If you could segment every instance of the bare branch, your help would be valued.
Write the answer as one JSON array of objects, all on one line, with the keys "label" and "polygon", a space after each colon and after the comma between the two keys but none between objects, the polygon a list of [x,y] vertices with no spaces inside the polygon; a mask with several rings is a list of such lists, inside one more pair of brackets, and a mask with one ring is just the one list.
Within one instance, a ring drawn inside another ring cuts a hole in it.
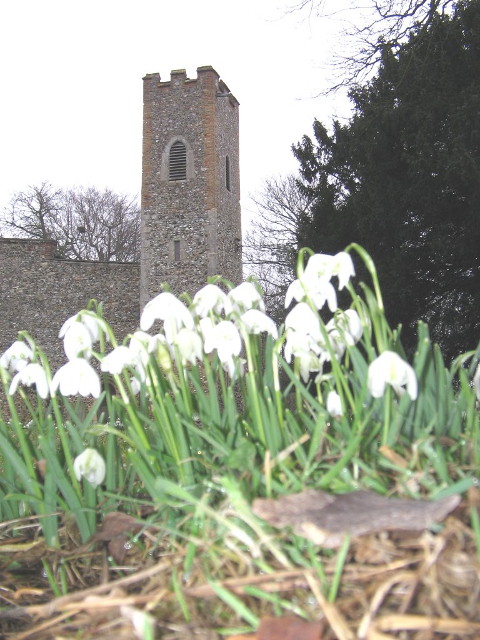
[{"label": "bare branch", "polygon": [[42,183],[39,187],[31,186],[26,191],[15,193],[9,205],[0,216],[0,225],[5,233],[18,237],[41,239],[54,239],[57,243],[57,255],[62,258],[78,260],[118,261],[126,262],[138,261],[140,257],[140,210],[134,197],[115,193],[107,189],[100,191],[92,187],[63,190],[56,190],[48,183]]}]

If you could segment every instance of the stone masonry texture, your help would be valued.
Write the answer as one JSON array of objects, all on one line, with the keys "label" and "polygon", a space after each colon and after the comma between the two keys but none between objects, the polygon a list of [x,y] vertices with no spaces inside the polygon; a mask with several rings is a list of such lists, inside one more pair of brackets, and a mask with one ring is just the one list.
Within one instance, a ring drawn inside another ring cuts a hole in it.
[{"label": "stone masonry texture", "polygon": [[[45,351],[54,370],[66,361],[62,343],[58,336],[59,329],[65,320],[85,307],[91,298],[103,303],[103,316],[112,326],[119,342],[138,328],[141,310],[145,303],[160,292],[165,281],[176,295],[187,290],[192,295],[206,283],[209,275],[221,274],[237,285],[242,279],[239,156],[239,104],[213,67],[198,67],[196,79],[188,79],[184,70],[172,71],[170,81],[162,82],[158,73],[144,77],[141,263],[68,261],[55,258],[55,243],[51,241],[0,238],[0,355],[17,338],[19,330],[27,330]],[[187,148],[187,180],[169,181],[168,172],[169,149],[177,139]],[[229,181],[225,176],[229,166]]]}]

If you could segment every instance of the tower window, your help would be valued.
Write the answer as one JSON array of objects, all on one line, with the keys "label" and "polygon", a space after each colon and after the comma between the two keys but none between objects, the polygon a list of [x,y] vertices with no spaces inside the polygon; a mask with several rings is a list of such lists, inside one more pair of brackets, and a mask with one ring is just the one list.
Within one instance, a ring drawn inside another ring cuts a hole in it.
[{"label": "tower window", "polygon": [[177,140],[170,148],[169,163],[169,181],[178,181],[186,179],[187,168],[186,147],[181,141]]},{"label": "tower window", "polygon": [[229,191],[231,190],[230,175],[230,160],[228,155],[227,154],[225,161],[225,185],[227,190]]}]

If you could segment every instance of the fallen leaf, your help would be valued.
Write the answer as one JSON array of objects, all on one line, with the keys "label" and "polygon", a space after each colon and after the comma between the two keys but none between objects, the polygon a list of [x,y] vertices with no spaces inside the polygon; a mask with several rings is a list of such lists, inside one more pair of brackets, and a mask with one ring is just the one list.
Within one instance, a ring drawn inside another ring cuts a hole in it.
[{"label": "fallen leaf", "polygon": [[280,617],[262,617],[257,633],[257,640],[321,640],[321,627],[319,622],[309,622],[294,616],[284,616]]},{"label": "fallen leaf", "polygon": [[122,564],[124,560],[127,550],[125,546],[132,536],[144,529],[145,523],[127,514],[115,511],[107,514],[104,519],[102,524],[99,529],[91,538],[88,544],[95,542],[104,541],[108,543],[107,547],[109,552],[117,564]]},{"label": "fallen leaf", "polygon": [[332,495],[319,490],[306,490],[298,494],[293,494],[275,499],[256,499],[253,503],[252,511],[259,517],[276,527],[291,526],[295,533],[311,540],[316,544],[329,548],[335,548],[341,545],[346,534],[357,536],[387,530],[420,530],[428,528],[434,523],[442,520],[460,503],[460,496],[456,494],[437,501],[402,500],[384,497],[372,492],[362,490],[340,495]]}]

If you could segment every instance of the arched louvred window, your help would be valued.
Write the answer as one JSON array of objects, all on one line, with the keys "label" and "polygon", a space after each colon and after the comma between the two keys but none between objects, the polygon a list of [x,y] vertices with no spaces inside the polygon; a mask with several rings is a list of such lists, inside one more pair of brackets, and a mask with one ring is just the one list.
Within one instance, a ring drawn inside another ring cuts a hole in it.
[{"label": "arched louvred window", "polygon": [[231,190],[230,175],[230,160],[228,155],[226,156],[225,167],[225,185],[227,190],[229,191]]},{"label": "arched louvred window", "polygon": [[182,142],[177,140],[170,148],[169,163],[169,181],[174,181],[185,180],[187,171],[186,148]]}]

